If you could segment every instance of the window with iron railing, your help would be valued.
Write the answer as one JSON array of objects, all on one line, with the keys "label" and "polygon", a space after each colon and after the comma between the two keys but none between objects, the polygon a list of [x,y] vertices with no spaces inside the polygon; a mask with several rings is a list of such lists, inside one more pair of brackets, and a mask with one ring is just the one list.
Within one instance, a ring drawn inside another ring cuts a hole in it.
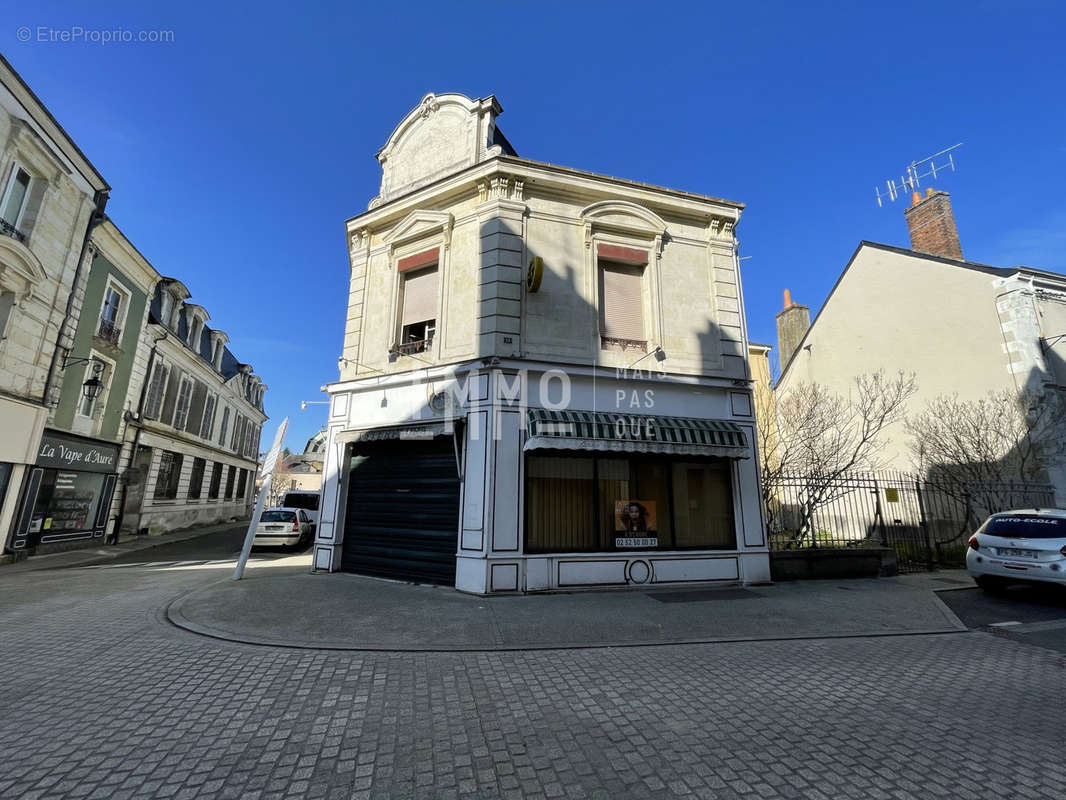
[{"label": "window with iron railing", "polygon": [[119,326],[120,314],[122,309],[123,297],[114,287],[109,285],[105,292],[97,333],[98,337],[117,347],[121,339],[121,330]]},{"label": "window with iron railing", "polygon": [[31,192],[32,176],[24,169],[16,165],[12,169],[7,183],[0,199],[0,232],[21,242],[26,242],[26,235],[19,229]]}]

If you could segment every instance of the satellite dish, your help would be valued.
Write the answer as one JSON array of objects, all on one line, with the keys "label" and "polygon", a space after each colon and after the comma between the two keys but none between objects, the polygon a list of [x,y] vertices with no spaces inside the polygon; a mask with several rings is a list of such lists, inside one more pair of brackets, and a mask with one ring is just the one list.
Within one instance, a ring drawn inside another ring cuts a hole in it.
[{"label": "satellite dish", "polygon": [[527,292],[534,293],[538,291],[542,280],[544,267],[542,257],[533,257],[530,262],[527,270],[526,281]]}]

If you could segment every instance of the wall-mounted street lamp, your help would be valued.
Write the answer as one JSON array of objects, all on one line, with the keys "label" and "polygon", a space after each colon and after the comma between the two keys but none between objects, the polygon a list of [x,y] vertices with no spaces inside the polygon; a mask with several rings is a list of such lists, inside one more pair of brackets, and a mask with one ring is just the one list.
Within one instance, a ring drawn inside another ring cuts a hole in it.
[{"label": "wall-mounted street lamp", "polygon": [[[85,398],[91,400],[95,400],[100,394],[103,388],[103,384],[100,378],[104,366],[100,361],[96,361],[93,365],[93,375],[83,383],[82,391]],[[60,369],[62,372],[69,366],[74,366],[80,364],[88,364],[94,361],[91,357],[73,358],[69,358],[69,351],[65,351],[63,357]]]},{"label": "wall-mounted street lamp", "polygon": [[320,404],[325,405],[329,405],[329,401],[301,401],[300,405],[301,407],[301,411],[305,411],[308,405]]},{"label": "wall-mounted street lamp", "polygon": [[666,360],[667,355],[660,345],[657,345],[651,352],[647,353],[639,358],[627,367],[625,369],[630,369],[638,363],[649,356],[653,356],[657,363],[661,363]]}]

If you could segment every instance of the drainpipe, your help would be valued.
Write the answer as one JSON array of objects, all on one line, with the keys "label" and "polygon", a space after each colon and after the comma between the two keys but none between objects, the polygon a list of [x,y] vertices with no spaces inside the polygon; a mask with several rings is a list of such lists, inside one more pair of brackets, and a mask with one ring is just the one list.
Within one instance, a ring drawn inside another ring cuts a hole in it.
[{"label": "drainpipe", "polygon": [[[136,418],[137,426],[125,468],[122,473],[122,488],[119,511],[115,523],[112,544],[118,544],[121,527],[124,517],[125,507],[128,491],[128,472],[136,454],[143,427],[143,409],[148,389],[150,385],[158,343],[168,338],[165,332],[160,336],[154,339],[149,356],[147,367],[136,410]],[[124,416],[123,440],[129,422],[129,411]]]},{"label": "drainpipe", "polygon": [[56,345],[52,355],[42,395],[42,405],[48,408],[48,400],[55,373],[56,365],[62,348],[62,340],[71,317],[73,304],[93,230],[106,218],[104,212],[109,196],[108,191],[98,190],[94,193],[94,207],[87,224],[70,292],[67,299],[63,320],[60,324]]}]

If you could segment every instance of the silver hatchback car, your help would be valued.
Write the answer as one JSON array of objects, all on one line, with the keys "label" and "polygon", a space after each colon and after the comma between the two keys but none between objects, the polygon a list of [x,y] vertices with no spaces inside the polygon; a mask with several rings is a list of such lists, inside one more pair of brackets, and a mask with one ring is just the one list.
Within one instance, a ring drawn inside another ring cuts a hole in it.
[{"label": "silver hatchback car", "polygon": [[1036,508],[1007,511],[991,515],[969,540],[966,556],[967,568],[977,584],[983,589],[990,592],[1000,591],[1010,581],[1032,581],[1066,585],[1066,510],[1054,508]]},{"label": "silver hatchback car", "polygon": [[255,531],[253,542],[253,546],[287,546],[291,545],[306,546],[312,539],[314,524],[307,512],[302,509],[283,507],[277,507],[264,510]]}]

